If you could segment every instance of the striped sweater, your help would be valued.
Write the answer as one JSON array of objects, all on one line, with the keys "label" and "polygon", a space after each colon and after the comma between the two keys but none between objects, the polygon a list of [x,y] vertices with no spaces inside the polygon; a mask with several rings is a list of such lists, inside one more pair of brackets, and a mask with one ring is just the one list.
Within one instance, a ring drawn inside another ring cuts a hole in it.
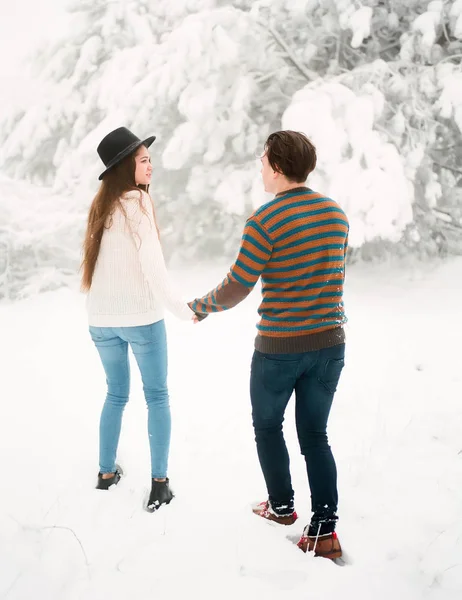
[{"label": "striped sweater", "polygon": [[223,282],[205,296],[190,303],[190,307],[197,313],[208,314],[232,308],[249,294],[261,275],[262,281],[262,301],[258,310],[261,318],[257,326],[258,332],[255,344],[257,350],[270,353],[305,352],[344,343],[343,325],[346,321],[342,297],[345,271],[345,263],[349,226],[346,215],[336,202],[305,187],[299,187],[279,194],[271,201],[256,210],[246,223],[238,256]]}]

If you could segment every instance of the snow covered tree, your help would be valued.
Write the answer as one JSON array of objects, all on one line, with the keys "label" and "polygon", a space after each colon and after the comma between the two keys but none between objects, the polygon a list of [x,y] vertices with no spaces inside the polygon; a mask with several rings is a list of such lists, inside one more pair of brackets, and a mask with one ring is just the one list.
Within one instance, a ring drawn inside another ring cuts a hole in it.
[{"label": "snow covered tree", "polygon": [[[461,195],[462,169],[460,134],[462,130],[460,119],[462,107],[461,65],[462,35],[462,2],[458,0],[449,2],[434,1],[427,4],[412,0],[405,3],[387,3],[376,0],[367,0],[360,5],[352,0],[285,2],[258,2],[254,6],[273,28],[277,27],[275,42],[290,49],[295,74],[305,75],[305,81],[315,80],[296,94],[283,119],[283,126],[304,129],[320,147],[321,168],[314,180],[346,204],[357,224],[358,237],[351,244],[367,247],[374,238],[385,248],[384,242],[402,240],[405,248],[414,247],[430,253],[462,250],[459,239],[462,213]],[[345,177],[345,171],[356,175],[356,181],[365,192],[372,185],[376,192],[372,208],[361,192],[356,198],[356,208],[351,205],[353,199],[331,182]],[[384,176],[391,167],[394,171],[393,177],[384,177],[389,182],[407,180],[407,186],[401,185],[401,203],[380,201]],[[321,75],[322,82],[312,77],[312,70]],[[366,112],[355,115],[355,105]],[[328,154],[331,145],[335,147],[334,154]],[[411,192],[404,203],[407,188]],[[358,154],[358,143],[363,152]],[[391,162],[386,164],[386,154]]]},{"label": "snow covered tree", "polygon": [[[380,66],[374,64],[364,72],[364,84],[356,93],[339,80],[309,84],[295,95],[291,104],[283,115],[282,124],[285,129],[301,129],[316,143],[319,157],[317,168],[310,180],[312,186],[338,199],[348,214],[350,222],[349,246],[356,248],[373,239],[380,238],[398,241],[406,225],[412,221],[412,201],[414,194],[411,181],[417,166],[409,159],[408,171],[397,149],[377,127],[384,117],[386,102],[384,95],[372,82],[376,78],[380,78]],[[382,68],[388,68],[384,62]]]},{"label": "snow covered tree", "polygon": [[[102,168],[95,156],[96,145],[109,130],[124,124],[141,136],[155,134],[153,194],[158,205],[164,246],[180,260],[234,254],[245,215],[265,198],[259,180],[258,155],[269,132],[285,127],[307,131],[319,148],[319,168],[310,183],[344,203],[355,227],[349,243],[365,256],[381,248],[414,248],[428,252],[459,251],[462,210],[462,91],[462,0],[389,2],[381,0],[236,0],[229,2],[222,0],[160,0],[154,5],[148,0],[71,0],[69,25],[56,43],[38,52],[34,68],[43,90],[36,98],[0,120],[0,169],[9,177],[52,186],[81,224]],[[394,188],[392,203],[386,196],[391,182]]]},{"label": "snow covered tree", "polygon": [[[42,85],[42,93],[29,108],[20,107],[2,122],[0,132],[6,141],[2,144],[0,159],[4,171],[10,175],[40,183],[53,184],[57,173],[70,153],[80,149],[88,153],[92,142],[97,139],[101,131],[106,132],[112,122],[131,121],[133,117],[126,102],[127,94],[143,77],[148,69],[155,65],[156,45],[173,25],[183,9],[188,14],[187,2],[176,2],[174,7],[166,0],[157,2],[154,11],[149,0],[70,0],[69,5],[69,25],[48,48],[40,49],[34,65],[34,71]],[[81,164],[77,159],[73,169],[65,168],[68,185],[75,185],[83,175],[77,172]],[[199,10],[212,4],[204,0],[195,4]],[[147,121],[142,129],[150,127]],[[69,162],[76,161],[74,156]]]},{"label": "snow covered tree", "polygon": [[[3,123],[1,131],[6,140],[2,146],[1,158],[7,172],[18,178],[24,178],[39,183],[53,184],[56,172],[65,156],[79,145],[87,134],[98,126],[112,107],[117,107],[124,92],[124,85],[131,86],[138,74],[135,68],[122,70],[118,59],[122,53],[126,58],[125,64],[131,64],[142,51],[143,45],[154,40],[145,1],[139,0],[108,2],[101,0],[73,0],[69,7],[69,31],[63,31],[57,42],[39,53],[34,66],[37,74],[44,85],[42,94],[25,113],[20,108]],[[114,76],[118,82],[114,86]]]},{"label": "snow covered tree", "polygon": [[6,299],[11,300],[43,291],[51,290],[75,282],[80,256],[80,248],[84,227],[78,207],[68,198],[52,194],[49,189],[0,177],[0,192],[2,200],[2,209],[0,217],[0,300]]},{"label": "snow covered tree", "polygon": [[[268,35],[249,13],[229,6],[188,16],[165,40],[158,50],[161,56],[159,68],[153,69],[133,91],[133,102],[140,107],[134,122],[137,126],[154,114],[156,119],[162,163],[166,170],[174,173],[163,182],[154,182],[155,193],[169,200],[163,203],[164,214],[168,211],[172,234],[171,246],[190,252],[195,238],[206,243],[206,248],[196,244],[197,255],[209,254],[207,237],[216,239],[210,246],[229,253],[235,248],[240,234],[239,228],[231,229],[238,215],[248,213],[252,207],[252,191],[255,186],[256,158],[271,127],[278,127],[279,115],[287,97],[276,83],[265,85],[266,95],[261,89],[269,69],[266,47]],[[153,89],[157,92],[151,106],[143,106],[142,99],[149,96]],[[283,59],[276,58],[276,66],[283,71],[289,71]],[[197,235],[197,226],[208,235]],[[223,236],[223,229],[230,232],[231,237]],[[221,224],[216,217],[221,215]]]}]

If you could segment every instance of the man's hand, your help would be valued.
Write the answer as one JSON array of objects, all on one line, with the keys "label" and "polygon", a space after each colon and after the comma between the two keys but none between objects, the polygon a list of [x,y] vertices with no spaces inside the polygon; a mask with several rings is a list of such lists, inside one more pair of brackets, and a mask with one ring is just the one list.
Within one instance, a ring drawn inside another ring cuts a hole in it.
[{"label": "man's hand", "polygon": [[208,316],[208,314],[195,312],[193,308],[192,307],[193,302],[189,302],[187,303],[189,307],[193,312],[192,320],[194,324],[196,324],[204,319]]}]

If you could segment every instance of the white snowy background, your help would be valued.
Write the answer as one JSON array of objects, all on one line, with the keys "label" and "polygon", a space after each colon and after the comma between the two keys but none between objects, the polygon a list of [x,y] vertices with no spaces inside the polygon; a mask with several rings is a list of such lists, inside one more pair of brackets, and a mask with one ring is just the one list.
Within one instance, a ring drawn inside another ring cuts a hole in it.
[{"label": "white snowy background", "polygon": [[[462,430],[459,303],[462,261],[449,255],[461,233],[462,0],[419,2],[284,0],[261,1],[181,0],[43,0],[39,3],[0,1],[0,313],[2,384],[0,431],[0,600],[171,597],[309,599],[359,598],[460,599],[462,592]],[[159,208],[163,239],[174,277],[188,299],[204,293],[221,280],[235,253],[245,215],[266,199],[260,183],[258,156],[267,133],[284,127],[304,131],[316,142],[320,161],[309,185],[339,200],[351,220],[352,264],[348,266],[345,304],[349,315],[347,364],[333,408],[329,434],[339,468],[340,508],[339,535],[348,560],[345,568],[303,555],[293,543],[310,517],[309,492],[289,407],[285,430],[290,447],[299,521],[290,528],[278,528],[253,517],[249,504],[264,499],[264,486],[255,451],[250,416],[248,381],[259,291],[234,310],[189,328],[168,317],[171,400],[173,429],[170,475],[177,499],[153,516],[141,508],[149,482],[148,449],[141,385],[134,367],[132,398],[125,415],[119,458],[128,473],[118,488],[105,495],[93,489],[97,465],[97,427],[105,386],[101,366],[87,334],[84,300],[77,290],[80,250],[86,215],[101,167],[94,150],[102,135],[124,123],[141,136],[155,134],[153,196]],[[357,258],[395,257],[366,264]]]}]

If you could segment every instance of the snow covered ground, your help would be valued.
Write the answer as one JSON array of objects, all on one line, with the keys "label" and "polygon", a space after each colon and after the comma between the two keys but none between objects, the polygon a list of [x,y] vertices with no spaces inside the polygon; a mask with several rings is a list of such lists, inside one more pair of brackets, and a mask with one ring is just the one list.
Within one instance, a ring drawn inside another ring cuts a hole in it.
[{"label": "snow covered ground", "polygon": [[[354,598],[358,600],[401,598],[408,600],[460,599],[462,592],[462,425],[461,386],[462,382],[460,304],[462,259],[445,263],[396,270],[389,267],[349,268],[346,302],[349,317],[347,363],[331,416],[330,437],[339,469],[340,508],[339,536],[351,563],[344,567],[302,554],[292,542],[310,517],[308,486],[293,427],[293,404],[287,415],[286,435],[290,448],[299,522],[285,529],[253,517],[249,503],[266,498],[251,429],[248,383],[258,292],[233,310],[192,327],[168,318],[171,398],[173,425],[170,477],[176,496],[172,504],[151,515],[141,508],[150,482],[145,408],[137,369],[132,370],[132,397],[126,411],[119,458],[127,474],[118,487],[107,493],[96,491],[98,418],[105,392],[104,374],[88,335],[82,297],[68,288],[0,308],[2,397],[0,427],[0,599],[81,600],[167,598],[292,600]],[[220,281],[225,269],[172,274],[192,296],[201,294]]]}]

